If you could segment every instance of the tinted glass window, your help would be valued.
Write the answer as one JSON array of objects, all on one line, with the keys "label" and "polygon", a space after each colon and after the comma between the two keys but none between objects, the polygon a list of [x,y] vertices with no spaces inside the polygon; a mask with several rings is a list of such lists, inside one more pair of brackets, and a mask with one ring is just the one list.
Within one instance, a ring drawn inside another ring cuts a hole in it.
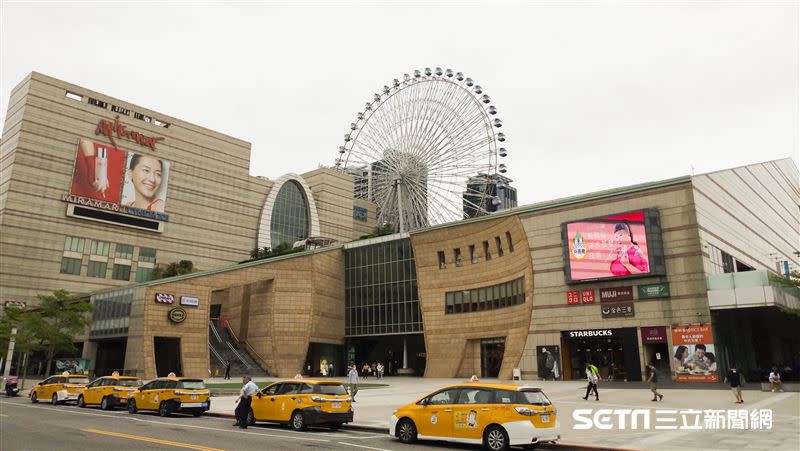
[{"label": "tinted glass window", "polygon": [[162,388],[167,389],[173,389],[178,387],[178,381],[167,380],[169,381],[164,381],[164,384]]},{"label": "tinted glass window", "polygon": [[458,393],[459,389],[454,389],[444,390],[435,394],[431,395],[428,399],[428,403],[432,405],[452,404],[455,403]]},{"label": "tinted glass window", "polygon": [[97,379],[87,386],[90,388],[95,387],[96,387],[101,385],[103,381],[102,379]]},{"label": "tinted glass window", "polygon": [[519,403],[518,396],[520,392],[505,390],[495,390],[495,403],[504,404],[510,404]]},{"label": "tinted glass window", "polygon": [[295,383],[286,383],[282,385],[281,389],[278,394],[290,394],[297,393],[297,392],[299,388],[299,384]]},{"label": "tinted glass window", "polygon": [[202,380],[186,380],[178,382],[178,388],[189,389],[205,389],[205,386]]},{"label": "tinted glass window", "polygon": [[88,377],[83,377],[81,378],[68,378],[68,383],[75,384],[87,384],[90,382]]},{"label": "tinted glass window", "polygon": [[264,389],[263,393],[271,395],[278,393],[278,390],[282,384],[274,384]]},{"label": "tinted glass window", "polygon": [[144,385],[141,389],[142,390],[150,390],[154,388],[155,382],[151,382],[149,383]]},{"label": "tinted glass window", "polygon": [[298,393],[301,394],[308,394],[313,393],[313,387],[309,384],[304,384],[306,383],[302,384]]},{"label": "tinted glass window", "polygon": [[271,243],[273,248],[285,244],[291,245],[295,242],[304,239],[308,237],[308,209],[305,195],[301,187],[295,181],[287,181],[280,189],[276,197],[272,212],[271,225]]},{"label": "tinted glass window", "polygon": [[541,405],[549,405],[551,404],[550,400],[546,397],[544,393],[540,391],[526,391],[520,393],[524,402],[528,404]]},{"label": "tinted glass window", "polygon": [[458,404],[484,404],[491,403],[493,399],[493,394],[491,390],[476,388],[462,388],[457,401]]},{"label": "tinted glass window", "polygon": [[314,387],[315,393],[330,395],[346,395],[347,391],[343,385],[319,384]]},{"label": "tinted glass window", "polygon": [[120,380],[115,382],[114,385],[129,387],[135,387],[139,386],[140,382],[141,381],[135,380],[130,380],[124,379],[126,380]]}]

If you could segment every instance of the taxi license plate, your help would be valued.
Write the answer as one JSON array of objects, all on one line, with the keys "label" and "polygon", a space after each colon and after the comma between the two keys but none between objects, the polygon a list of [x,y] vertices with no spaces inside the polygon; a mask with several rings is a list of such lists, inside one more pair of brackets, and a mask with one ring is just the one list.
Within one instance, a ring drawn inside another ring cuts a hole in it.
[{"label": "taxi license plate", "polygon": [[333,408],[341,408],[342,405],[341,402],[333,402],[332,405]]},{"label": "taxi license plate", "polygon": [[541,415],[541,418],[542,422],[547,423],[551,420],[550,419],[549,415]]},{"label": "taxi license plate", "polygon": [[193,400],[197,400],[198,399],[198,395],[191,395],[191,399]]}]

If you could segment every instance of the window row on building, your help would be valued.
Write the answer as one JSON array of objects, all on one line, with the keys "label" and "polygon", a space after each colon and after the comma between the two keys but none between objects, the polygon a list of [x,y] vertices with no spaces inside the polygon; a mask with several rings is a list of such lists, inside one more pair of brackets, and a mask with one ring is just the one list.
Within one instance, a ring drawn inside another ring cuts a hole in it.
[{"label": "window row on building", "polygon": [[346,308],[346,336],[373,335],[420,332],[423,330],[421,314],[418,302],[397,302],[393,303],[377,306]]},{"label": "window row on building", "polygon": [[[115,243],[113,253],[113,260],[110,260],[112,253],[111,249],[112,243],[106,241],[92,240],[78,237],[66,236],[64,246],[64,253],[62,257],[60,272],[64,274],[83,275],[83,259],[86,249],[86,241],[90,241],[88,261],[85,274],[88,277],[107,278],[109,266],[111,267],[111,278],[115,280],[130,281],[135,250],[134,245]],[[151,280],[156,260],[156,250],[152,248],[140,247],[137,255],[138,263],[135,275],[135,282],[143,282]]]},{"label": "window row on building", "polygon": [[465,313],[491,310],[508,307],[525,303],[524,284],[524,276],[517,279],[491,286],[451,292],[447,292],[445,296],[445,314]]},{"label": "window row on building", "polygon": [[[493,242],[489,240],[482,241],[482,249],[484,261],[490,261],[494,255],[501,257],[505,254],[505,248],[510,252],[514,251],[513,243],[511,233],[506,230],[505,235],[506,246],[504,249],[503,239],[499,236],[495,236]],[[463,266],[465,257],[462,253],[462,249],[459,247],[453,249],[452,262],[457,268]],[[478,261],[478,250],[475,245],[469,245],[467,248],[470,264],[476,264]],[[439,269],[445,269],[448,263],[447,256],[445,251],[437,251]]]},{"label": "window row on building", "polygon": [[[104,101],[70,91],[65,91],[65,96],[70,99],[80,102],[83,102],[84,97],[86,97],[89,104],[103,109],[108,109],[108,103]],[[133,118],[144,121],[144,122],[151,123],[159,127],[168,128],[170,124],[147,115],[137,112],[133,112]],[[130,116],[131,112],[129,109],[115,105],[111,105],[111,111],[121,115]]]}]

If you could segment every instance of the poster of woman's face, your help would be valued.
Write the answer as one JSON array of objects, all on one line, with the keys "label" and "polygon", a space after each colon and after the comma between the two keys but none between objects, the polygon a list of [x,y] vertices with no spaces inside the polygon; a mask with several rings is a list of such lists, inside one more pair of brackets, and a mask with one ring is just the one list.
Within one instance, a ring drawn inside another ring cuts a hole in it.
[{"label": "poster of woman's face", "polygon": [[152,155],[129,153],[127,159],[121,204],[125,206],[143,210],[163,213],[165,209],[169,170],[169,163]]}]

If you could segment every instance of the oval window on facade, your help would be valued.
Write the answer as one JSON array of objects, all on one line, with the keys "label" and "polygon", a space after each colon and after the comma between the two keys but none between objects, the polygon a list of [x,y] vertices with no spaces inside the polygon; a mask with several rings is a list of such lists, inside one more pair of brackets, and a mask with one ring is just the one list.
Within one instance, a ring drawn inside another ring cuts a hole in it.
[{"label": "oval window on facade", "polygon": [[308,206],[306,198],[301,187],[295,181],[287,181],[281,188],[276,197],[272,212],[270,232],[271,236],[271,247],[274,249],[287,243],[290,247],[294,242],[308,238],[309,229],[308,212]]}]

